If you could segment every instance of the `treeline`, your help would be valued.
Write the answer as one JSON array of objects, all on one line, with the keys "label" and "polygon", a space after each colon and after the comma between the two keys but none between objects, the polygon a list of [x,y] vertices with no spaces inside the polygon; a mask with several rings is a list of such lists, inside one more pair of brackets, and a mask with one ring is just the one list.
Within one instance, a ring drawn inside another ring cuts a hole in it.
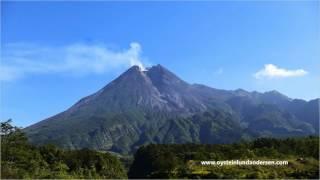
[{"label": "treeline", "polygon": [[[319,137],[307,137],[280,139],[268,138],[263,138],[257,139],[251,142],[243,142],[232,144],[221,144],[217,145],[201,144],[152,144],[140,147],[135,154],[132,164],[130,158],[121,161],[126,163],[121,163],[118,158],[108,153],[94,151],[89,149],[75,150],[62,150],[52,145],[38,146],[34,146],[29,143],[24,133],[18,128],[12,126],[9,120],[1,124],[1,179],[18,179],[22,178],[27,179],[92,179],[141,178],[191,178],[195,179],[202,178],[223,179],[221,178],[236,179],[242,178],[247,179],[251,178],[258,179],[264,178],[267,179],[319,179]],[[200,161],[221,160],[249,160],[287,160],[290,164],[283,166],[209,166],[200,165]],[[123,164],[129,169],[128,176]]]},{"label": "treeline", "polygon": [[[234,144],[218,145],[181,144],[173,144],[169,145],[159,144],[157,145],[153,144],[142,147],[136,152],[133,163],[128,174],[128,178],[219,178],[217,179],[226,178],[230,179],[237,178],[254,178],[258,179],[262,178],[273,179],[271,178],[319,179],[319,137],[310,137],[298,138],[277,139],[269,138],[261,138],[251,142],[243,142]],[[249,159],[254,160],[288,160],[289,164],[285,166],[225,166],[221,167],[213,166],[204,166],[200,164],[201,160],[209,161],[210,160],[241,160],[245,160]]]},{"label": "treeline", "polygon": [[61,150],[52,145],[40,146],[39,147],[29,144],[26,136],[20,129],[11,125],[11,120],[1,123],[1,179],[18,179],[22,178],[35,179],[63,179],[70,178],[77,179],[81,178],[86,179],[97,179],[120,178],[127,178],[126,172],[118,159],[110,154],[95,151],[87,149],[77,150]]}]

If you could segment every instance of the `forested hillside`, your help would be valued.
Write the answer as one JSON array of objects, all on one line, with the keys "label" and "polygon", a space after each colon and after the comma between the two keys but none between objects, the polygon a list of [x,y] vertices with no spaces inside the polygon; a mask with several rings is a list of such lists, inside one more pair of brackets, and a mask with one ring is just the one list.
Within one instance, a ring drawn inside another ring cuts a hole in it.
[{"label": "forested hillside", "polygon": [[17,128],[10,125],[10,121],[1,123],[1,179],[18,179],[22,178],[39,179],[64,179],[68,178],[77,179],[81,178],[90,179],[126,178],[126,173],[122,165],[118,159],[110,154],[95,151],[87,149],[77,150],[61,150],[52,145],[41,146],[37,147],[29,144],[25,135]]},{"label": "forested hillside", "polygon": [[[237,178],[265,178],[270,179],[274,178],[315,179],[319,179],[319,137],[310,137],[301,138],[293,138],[283,139],[263,138],[250,142],[244,142],[235,144],[221,145],[178,144],[172,144],[168,145],[160,144],[156,145],[154,144],[142,147],[137,151],[132,165],[128,174],[129,178],[215,178],[230,178],[228,179]],[[280,166],[237,166],[239,165],[225,166],[201,165],[199,161],[221,160],[273,160],[277,161],[284,160],[290,161],[288,165]]]}]

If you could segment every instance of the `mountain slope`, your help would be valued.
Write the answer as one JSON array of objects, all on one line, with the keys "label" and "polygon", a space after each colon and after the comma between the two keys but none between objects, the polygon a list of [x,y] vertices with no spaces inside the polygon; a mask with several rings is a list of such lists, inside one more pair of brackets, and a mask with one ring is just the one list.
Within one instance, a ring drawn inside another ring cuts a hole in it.
[{"label": "mountain slope", "polygon": [[[253,138],[261,136],[275,136],[280,137],[313,134],[318,130],[317,124],[319,104],[319,99],[310,102],[293,100],[275,91],[265,93],[249,92],[242,90],[229,91],[216,89],[202,85],[186,83],[161,65],[150,67],[147,71],[142,71],[138,66],[134,66],[97,92],[82,99],[67,110],[24,129],[32,143],[39,144],[53,143],[65,148],[77,149],[82,148],[88,148],[125,153],[135,151],[140,145],[151,143],[231,143],[244,138]],[[304,115],[305,111],[309,115]]]}]

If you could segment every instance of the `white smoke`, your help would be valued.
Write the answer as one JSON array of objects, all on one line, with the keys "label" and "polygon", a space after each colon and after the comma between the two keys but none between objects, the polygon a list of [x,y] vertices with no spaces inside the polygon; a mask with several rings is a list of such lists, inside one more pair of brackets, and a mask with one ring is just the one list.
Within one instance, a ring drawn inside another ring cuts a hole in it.
[{"label": "white smoke", "polygon": [[33,74],[51,74],[55,73],[76,74],[84,75],[91,74],[102,74],[111,71],[122,70],[134,65],[140,66],[141,70],[145,70],[141,56],[142,50],[140,44],[133,41],[128,49],[117,51],[109,48],[102,44],[95,44],[75,43],[57,47],[34,45],[36,44],[20,43],[8,44],[3,46],[1,57],[2,60],[0,68],[0,81],[8,81]]},{"label": "white smoke", "polygon": [[140,61],[141,48],[140,44],[135,42],[134,42],[130,44],[130,49],[128,51],[130,59],[130,65],[132,66],[136,65],[140,67],[139,68],[143,71],[146,71],[146,69],[143,64],[141,60]]}]

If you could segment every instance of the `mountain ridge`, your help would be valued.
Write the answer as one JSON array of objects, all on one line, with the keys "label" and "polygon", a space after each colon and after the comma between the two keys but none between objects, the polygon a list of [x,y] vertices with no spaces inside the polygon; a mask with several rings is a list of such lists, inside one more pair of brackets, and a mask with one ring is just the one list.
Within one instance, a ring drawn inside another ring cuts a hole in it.
[{"label": "mountain ridge", "polygon": [[72,149],[87,148],[112,151],[122,153],[130,153],[143,144],[154,143],[230,143],[245,139],[266,136],[279,137],[309,135],[319,133],[319,103],[319,99],[308,101],[292,99],[276,91],[262,93],[256,92],[250,92],[240,89],[231,91],[212,88],[205,85],[187,83],[161,65],[157,65],[143,70],[137,66],[131,67],[117,78],[92,95],[86,96],[65,111],[26,128],[24,130],[28,135],[32,143],[39,144],[53,143],[63,147]]}]

